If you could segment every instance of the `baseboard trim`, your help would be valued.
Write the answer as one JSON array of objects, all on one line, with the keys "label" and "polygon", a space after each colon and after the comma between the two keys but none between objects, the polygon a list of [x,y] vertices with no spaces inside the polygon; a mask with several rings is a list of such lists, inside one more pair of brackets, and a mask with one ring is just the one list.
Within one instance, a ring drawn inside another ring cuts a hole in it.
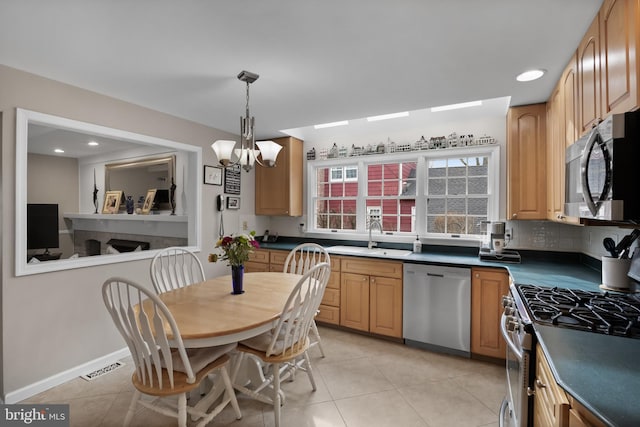
[{"label": "baseboard trim", "polygon": [[114,362],[120,359],[130,356],[128,346],[122,349],[69,369],[14,391],[5,394],[3,404],[13,404],[21,401],[87,373],[96,370],[103,366]]}]

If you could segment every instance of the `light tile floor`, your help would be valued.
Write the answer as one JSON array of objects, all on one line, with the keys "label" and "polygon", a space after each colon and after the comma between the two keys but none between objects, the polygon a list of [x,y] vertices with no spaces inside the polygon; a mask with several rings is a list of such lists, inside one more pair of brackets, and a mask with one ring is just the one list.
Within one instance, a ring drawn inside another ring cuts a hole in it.
[{"label": "light tile floor", "polygon": [[[282,409],[282,427],[461,427],[498,426],[499,407],[506,390],[506,378],[503,366],[408,347],[400,344],[334,329],[319,327],[326,356],[322,359],[317,348],[310,349],[318,391],[312,392],[306,374],[300,372],[294,382],[283,382],[282,387],[286,394],[286,402]],[[78,378],[33,397],[20,403],[69,403],[71,427],[121,426],[133,393],[131,382],[132,362],[125,359],[125,366],[90,382]],[[275,424],[270,406],[239,395],[238,399],[244,418],[236,421],[232,408],[228,407],[207,426],[260,427],[271,427]],[[175,420],[142,408],[135,415],[132,425],[138,427],[153,427],[176,426]]]}]

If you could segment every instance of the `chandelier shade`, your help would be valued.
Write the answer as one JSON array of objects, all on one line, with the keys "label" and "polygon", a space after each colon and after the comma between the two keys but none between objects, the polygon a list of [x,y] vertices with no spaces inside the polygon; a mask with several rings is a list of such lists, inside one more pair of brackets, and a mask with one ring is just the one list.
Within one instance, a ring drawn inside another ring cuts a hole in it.
[{"label": "chandelier shade", "polygon": [[[255,118],[250,115],[249,106],[249,86],[258,79],[259,75],[247,71],[243,71],[236,77],[246,83],[246,103],[245,116],[240,118],[240,142],[239,147],[235,140],[217,140],[211,146],[218,161],[223,167],[233,166],[239,164],[248,172],[253,168],[255,163],[265,167],[275,167],[277,156],[282,147],[278,144],[272,141],[255,141],[254,124],[255,126]],[[258,158],[262,157],[262,161]]]}]

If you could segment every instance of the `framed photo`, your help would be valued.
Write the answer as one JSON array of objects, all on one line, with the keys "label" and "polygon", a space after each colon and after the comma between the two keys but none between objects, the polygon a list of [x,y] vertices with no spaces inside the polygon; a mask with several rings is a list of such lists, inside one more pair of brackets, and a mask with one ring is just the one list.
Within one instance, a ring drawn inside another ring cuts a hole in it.
[{"label": "framed photo", "polygon": [[117,214],[120,206],[121,200],[124,192],[117,190],[119,191],[108,191],[105,193],[105,197],[102,212],[104,214]]},{"label": "framed photo", "polygon": [[222,179],[223,171],[221,167],[210,166],[208,165],[204,165],[204,184],[215,185],[222,185]]},{"label": "framed photo", "polygon": [[237,164],[224,169],[225,178],[224,193],[236,195],[240,195],[241,181],[241,165]]},{"label": "framed photo", "polygon": [[240,209],[240,198],[238,197],[227,197],[227,208],[230,209]]},{"label": "framed photo", "polygon": [[149,189],[147,192],[142,209],[142,214],[149,214],[150,211],[153,206],[153,204],[157,190],[158,189]]}]

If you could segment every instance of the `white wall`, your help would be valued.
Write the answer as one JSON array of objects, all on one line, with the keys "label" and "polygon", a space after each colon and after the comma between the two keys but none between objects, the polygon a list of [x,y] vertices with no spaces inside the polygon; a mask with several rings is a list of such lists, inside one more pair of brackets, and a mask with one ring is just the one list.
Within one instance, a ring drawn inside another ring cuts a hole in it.
[{"label": "white wall", "polygon": [[[195,123],[0,65],[0,110],[1,114],[2,174],[0,183],[2,232],[2,260],[1,315],[2,341],[0,345],[1,369],[1,396],[6,402],[23,393],[36,383],[47,380],[58,374],[123,348],[125,344],[108,317],[101,298],[100,286],[110,276],[121,275],[151,287],[148,270],[150,261],[136,261],[43,274],[18,277],[14,275],[15,201],[15,108],[22,108],[203,147],[203,163],[214,165],[214,157],[209,145],[216,139],[233,139],[233,135]],[[202,210],[202,251],[199,255],[208,276],[228,274],[225,263],[209,264],[206,259],[216,242],[218,229],[218,216],[215,212],[215,197],[223,191],[223,187],[201,184],[203,205]],[[225,217],[227,232],[237,231],[239,223],[237,214],[246,216],[255,223],[253,198],[254,190],[253,173],[242,173],[241,210]]]}]

